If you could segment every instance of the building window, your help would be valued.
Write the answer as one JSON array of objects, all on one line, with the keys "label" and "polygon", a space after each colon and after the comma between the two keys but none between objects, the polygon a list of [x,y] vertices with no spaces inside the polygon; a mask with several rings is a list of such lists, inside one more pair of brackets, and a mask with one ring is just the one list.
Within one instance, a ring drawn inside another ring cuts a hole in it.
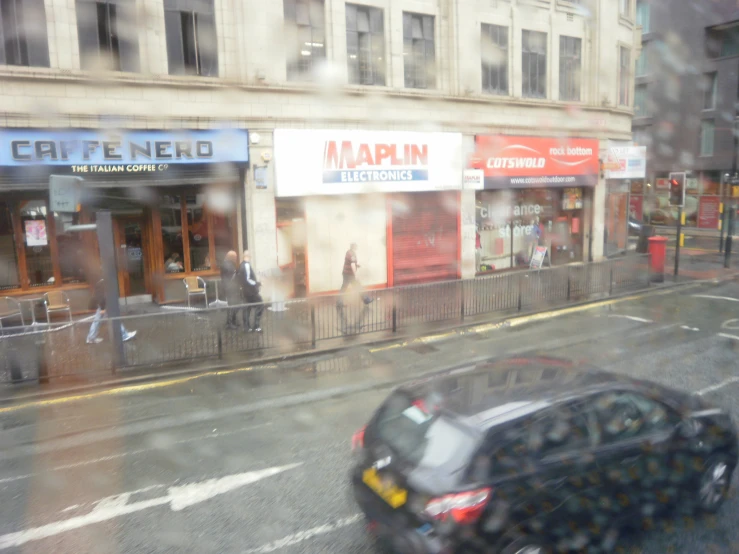
[{"label": "building window", "polygon": [[648,61],[648,57],[646,48],[643,48],[639,56],[636,61],[635,74],[636,77],[642,77],[647,76],[649,72]]},{"label": "building window", "polygon": [[619,0],[619,11],[620,15],[626,18],[629,18],[631,14],[631,9],[630,5],[632,0]]},{"label": "building window", "polygon": [[637,10],[636,14],[637,24],[642,27],[642,33],[646,34],[650,32],[650,7],[647,0],[637,0]]},{"label": "building window", "polygon": [[434,16],[403,12],[404,57],[404,73],[405,87],[422,89],[435,88],[436,84],[436,79],[434,29]]},{"label": "building window", "polygon": [[136,17],[131,4],[117,1],[99,2],[92,0],[77,0],[76,6],[81,68],[86,69],[95,69],[101,66],[109,70],[135,72],[139,70],[139,52],[138,47]]},{"label": "building window", "polygon": [[484,92],[499,95],[509,95],[508,72],[508,28],[503,26],[487,24],[482,24],[481,30],[482,88]]},{"label": "building window", "polygon": [[582,39],[573,37],[560,36],[560,63],[559,88],[560,100],[571,101],[580,101],[581,93]]},{"label": "building window", "polygon": [[618,104],[624,106],[628,106],[630,102],[630,94],[629,94],[631,85],[630,50],[625,47],[620,47],[619,52],[619,93]]},{"label": "building window", "polygon": [[715,110],[717,102],[717,88],[718,80],[716,71],[704,75],[704,84],[705,88],[704,93],[704,101],[703,110]]},{"label": "building window", "polygon": [[284,11],[287,57],[287,76],[289,80],[302,80],[311,78],[313,72],[318,63],[325,60],[326,56],[325,37],[325,20],[323,0],[284,0]]},{"label": "building window", "polygon": [[384,26],[383,21],[383,10],[378,8],[346,4],[347,52],[349,76],[349,82],[353,84],[385,86]]},{"label": "building window", "polygon": [[44,200],[21,201],[20,214],[21,225],[24,236],[24,246],[28,280],[31,287],[50,286],[54,284],[54,272],[51,254],[47,213],[47,206]]},{"label": "building window", "polygon": [[0,290],[19,288],[20,284],[17,249],[16,248],[16,239],[14,227],[13,207],[5,201],[0,201]]},{"label": "building window", "polygon": [[634,117],[645,117],[649,115],[647,106],[648,102],[648,88],[646,84],[642,84],[635,87],[634,104]]},{"label": "building window", "polygon": [[715,122],[712,120],[704,120],[701,122],[700,141],[700,155],[706,157],[713,156],[714,150],[714,144]]},{"label": "building window", "polygon": [[542,32],[530,31],[524,30],[522,36],[522,94],[524,97],[545,98],[547,93],[546,81],[547,67],[547,34]]},{"label": "building window", "polygon": [[50,67],[46,18],[44,4],[44,0],[0,0],[0,31],[2,35],[2,44],[0,50],[0,64],[9,65],[39,67]]},{"label": "building window", "polygon": [[169,74],[176,75],[218,76],[218,50],[213,0],[165,0],[165,26],[169,67]]}]

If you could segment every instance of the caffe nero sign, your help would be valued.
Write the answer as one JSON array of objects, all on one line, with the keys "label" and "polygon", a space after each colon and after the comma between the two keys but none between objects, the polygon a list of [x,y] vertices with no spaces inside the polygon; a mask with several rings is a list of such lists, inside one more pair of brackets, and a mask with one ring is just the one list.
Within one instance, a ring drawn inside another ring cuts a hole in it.
[{"label": "caffe nero sign", "polygon": [[143,173],[160,172],[181,165],[224,163],[246,164],[248,160],[248,134],[246,130],[139,131],[114,132],[99,130],[63,130],[59,131],[0,129],[0,166],[16,168],[32,166],[53,166],[56,172],[62,166],[73,174],[106,173]]}]

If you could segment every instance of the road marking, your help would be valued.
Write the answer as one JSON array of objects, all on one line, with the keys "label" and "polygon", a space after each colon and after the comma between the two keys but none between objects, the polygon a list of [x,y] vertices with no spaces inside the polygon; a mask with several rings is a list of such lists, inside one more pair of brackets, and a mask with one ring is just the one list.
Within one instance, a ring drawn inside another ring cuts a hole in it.
[{"label": "road marking", "polygon": [[685,325],[681,325],[680,328],[685,330],[694,331],[696,332],[700,330],[699,328],[692,327]]},{"label": "road marking", "polygon": [[722,323],[721,327],[722,329],[739,330],[739,319],[731,319]]},{"label": "road marking", "polygon": [[315,537],[331,533],[354,524],[362,519],[362,514],[355,514],[328,524],[323,525],[289,535],[283,538],[261,546],[257,548],[246,550],[244,554],[267,554],[291,546],[304,542]]},{"label": "road marking", "polygon": [[[104,462],[129,456],[133,456],[148,452],[162,450],[161,448],[152,447],[149,448],[133,450],[68,464],[53,467],[40,473],[35,473],[19,475],[5,478],[0,478],[0,484],[5,483],[18,481],[47,474],[51,472],[68,470]],[[264,422],[266,423],[240,428],[235,430],[218,433],[213,433],[185,439],[173,441],[173,444],[183,444],[232,435],[241,433],[271,425],[273,422]]]},{"label": "road marking", "polygon": [[35,400],[0,408],[0,414],[16,411],[27,408],[49,406],[108,396],[122,395],[137,392],[152,390],[190,382],[209,377],[215,377],[251,371],[257,368],[262,369],[272,369],[277,367],[274,363],[262,366],[252,366],[228,370],[201,373],[184,377],[170,379],[135,385],[128,385],[82,394],[52,398],[45,400]]},{"label": "road marking", "polygon": [[700,295],[691,295],[695,298],[702,298],[706,299],[723,300],[728,301],[739,302],[739,299],[731,297],[723,296],[706,295],[702,295],[698,294]]},{"label": "road marking", "polygon": [[[728,385],[739,382],[739,376],[734,376],[723,381],[715,385],[710,386],[705,388],[698,391],[697,394],[701,396],[710,392],[713,392],[722,388]],[[739,340],[739,337],[736,338]]]},{"label": "road marking", "polygon": [[132,493],[125,493],[101,499],[89,513],[40,526],[0,536],[0,550],[20,546],[29,542],[45,539],[73,530],[151,508],[169,504],[172,511],[179,511],[223,494],[298,467],[303,463],[296,463],[242,473],[180,486],[170,486],[165,496],[129,503]]},{"label": "road marking", "polygon": [[736,340],[738,340],[739,342],[739,336],[723,333],[718,333],[718,336],[725,338]]},{"label": "road marking", "polygon": [[627,319],[639,322],[646,323],[653,323],[653,320],[622,314],[609,314],[608,317],[624,318]]}]

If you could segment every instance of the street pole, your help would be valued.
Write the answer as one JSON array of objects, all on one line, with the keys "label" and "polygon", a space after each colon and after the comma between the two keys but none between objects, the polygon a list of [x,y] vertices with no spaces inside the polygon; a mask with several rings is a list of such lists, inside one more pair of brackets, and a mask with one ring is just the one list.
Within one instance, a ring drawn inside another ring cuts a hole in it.
[{"label": "street pole", "polygon": [[125,361],[120,321],[119,288],[117,262],[117,250],[114,243],[112,216],[110,211],[98,211],[96,215],[97,233],[105,290],[106,314],[110,323],[110,331],[114,348],[114,370],[123,366]]},{"label": "street pole", "polygon": [[677,230],[676,237],[675,259],[674,272],[674,276],[678,277],[678,275],[680,248],[682,245],[683,240],[682,231],[682,227],[683,207],[681,204],[678,208]]},{"label": "street pole", "polygon": [[730,262],[733,238],[734,228],[734,213],[736,209],[733,204],[728,211],[727,233],[726,240],[726,244],[724,256],[724,268],[730,268]]}]

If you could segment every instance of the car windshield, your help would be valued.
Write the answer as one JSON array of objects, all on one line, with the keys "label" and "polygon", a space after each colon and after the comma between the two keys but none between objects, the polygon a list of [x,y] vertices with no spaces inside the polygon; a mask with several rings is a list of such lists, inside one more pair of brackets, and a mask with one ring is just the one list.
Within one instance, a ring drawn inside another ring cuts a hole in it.
[{"label": "car windshield", "polygon": [[376,434],[381,441],[386,444],[402,459],[419,467],[434,468],[445,465],[453,459],[461,463],[471,455],[478,443],[478,438],[472,429],[467,428],[452,418],[427,408],[428,402],[412,399],[405,394],[397,393],[389,398],[380,412],[375,424]]}]

